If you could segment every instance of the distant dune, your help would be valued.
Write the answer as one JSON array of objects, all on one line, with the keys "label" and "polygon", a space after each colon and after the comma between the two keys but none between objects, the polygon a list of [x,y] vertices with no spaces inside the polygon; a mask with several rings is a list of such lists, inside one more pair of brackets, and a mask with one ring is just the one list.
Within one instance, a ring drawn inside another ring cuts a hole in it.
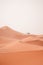
[{"label": "distant dune", "polygon": [[5,27],[0,28],[0,36],[5,36],[6,37],[19,39],[26,38],[28,36],[24,34],[16,31],[14,30],[13,30],[7,26],[3,26]]},{"label": "distant dune", "polygon": [[31,35],[33,36],[30,35],[29,37],[25,38],[22,40],[20,41],[22,42],[32,44],[39,45],[43,46],[43,37],[36,35],[37,36]]},{"label": "distant dune", "polygon": [[39,35],[29,34],[24,34],[11,29],[11,28],[7,26],[3,26],[5,27],[0,28],[0,44],[5,43],[9,43],[13,41],[14,40],[15,41],[19,40],[20,42],[32,44],[39,45],[43,46],[43,35]]}]

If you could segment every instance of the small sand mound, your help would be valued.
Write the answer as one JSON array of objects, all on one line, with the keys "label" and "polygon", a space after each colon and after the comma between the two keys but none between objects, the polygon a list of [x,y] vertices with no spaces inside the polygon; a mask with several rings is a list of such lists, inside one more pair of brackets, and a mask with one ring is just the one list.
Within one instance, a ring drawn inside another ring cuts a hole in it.
[{"label": "small sand mound", "polygon": [[43,39],[39,37],[35,36],[36,37],[32,36],[30,36],[26,38],[20,41],[22,42],[32,44],[39,45],[43,46]]}]

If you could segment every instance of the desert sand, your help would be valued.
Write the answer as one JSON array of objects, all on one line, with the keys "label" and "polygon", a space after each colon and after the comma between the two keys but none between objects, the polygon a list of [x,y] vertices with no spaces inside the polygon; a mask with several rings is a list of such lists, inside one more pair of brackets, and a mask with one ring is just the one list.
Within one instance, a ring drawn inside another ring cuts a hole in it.
[{"label": "desert sand", "polygon": [[21,40],[21,42],[32,44],[39,45],[43,46],[43,37],[40,36],[42,35],[37,36],[39,35],[33,36],[35,35],[31,36],[30,36]]},{"label": "desert sand", "polygon": [[15,45],[13,41],[10,45],[10,43],[2,48],[0,50],[0,65],[43,65],[43,47],[41,46],[34,45],[28,44],[24,44],[19,42],[15,42]]},{"label": "desert sand", "polygon": [[43,65],[43,51],[30,51],[26,52],[27,51],[23,52],[18,52],[14,53],[16,52],[6,53],[1,53],[0,56],[0,65]]},{"label": "desert sand", "polygon": [[11,29],[12,28],[10,28],[6,26],[5,26],[1,28],[0,29],[0,65],[43,65],[43,35],[39,35],[29,34],[24,34]]},{"label": "desert sand", "polygon": [[16,31],[7,26],[3,26],[5,27],[0,28],[0,36],[9,37],[9,38],[20,39],[25,38],[29,35],[26,35],[22,33]]}]

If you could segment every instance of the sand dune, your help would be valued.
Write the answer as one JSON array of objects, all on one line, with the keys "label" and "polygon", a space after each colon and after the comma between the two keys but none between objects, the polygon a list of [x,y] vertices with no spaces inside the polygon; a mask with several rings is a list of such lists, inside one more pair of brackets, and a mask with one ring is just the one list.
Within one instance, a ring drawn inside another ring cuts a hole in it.
[{"label": "sand dune", "polygon": [[15,31],[10,28],[5,26],[5,27],[0,28],[0,65],[43,65],[43,35],[39,35],[29,34],[26,35],[22,33]]},{"label": "sand dune", "polygon": [[11,29],[12,28],[7,27],[9,26],[5,26],[1,28],[0,29],[0,36],[3,36],[11,38],[21,39],[26,37],[28,36],[24,34]]},{"label": "sand dune", "polygon": [[39,45],[43,46],[43,35],[39,35],[29,34],[26,35],[22,33],[18,32],[14,30],[13,30],[7,26],[3,26],[5,27],[0,28],[0,41],[1,45],[3,43],[8,43],[13,41],[13,40],[17,41],[18,40],[21,42],[26,43]]},{"label": "sand dune", "polygon": [[22,52],[20,51],[27,51],[31,50],[29,51],[36,50],[43,50],[43,47],[41,46],[34,45],[25,43],[25,44],[19,41],[13,41],[11,42],[7,43],[9,44],[3,44],[5,45],[1,48],[0,49],[0,53],[1,51],[6,52],[11,52],[15,51],[14,52],[18,51]]},{"label": "sand dune", "polygon": [[22,42],[32,44],[39,45],[43,46],[43,38],[41,38],[38,36],[33,37],[35,36],[30,36],[26,38],[20,41]]},{"label": "sand dune", "polygon": [[0,48],[10,43],[11,45],[11,42],[15,41],[14,42],[20,41],[18,39],[8,38],[9,37],[0,36]]},{"label": "sand dune", "polygon": [[2,44],[6,43],[4,44],[12,42],[13,41],[17,41],[17,39],[7,38],[9,37],[0,36],[0,44]]}]

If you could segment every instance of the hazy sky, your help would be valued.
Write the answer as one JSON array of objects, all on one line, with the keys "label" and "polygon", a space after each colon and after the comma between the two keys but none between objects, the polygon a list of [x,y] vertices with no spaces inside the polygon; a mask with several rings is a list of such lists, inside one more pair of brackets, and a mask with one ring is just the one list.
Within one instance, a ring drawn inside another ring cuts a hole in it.
[{"label": "hazy sky", "polygon": [[37,33],[42,34],[43,34],[43,0],[0,0],[0,27],[6,25],[7,25],[18,31],[25,33],[29,33],[28,32],[35,34],[39,34]]}]

